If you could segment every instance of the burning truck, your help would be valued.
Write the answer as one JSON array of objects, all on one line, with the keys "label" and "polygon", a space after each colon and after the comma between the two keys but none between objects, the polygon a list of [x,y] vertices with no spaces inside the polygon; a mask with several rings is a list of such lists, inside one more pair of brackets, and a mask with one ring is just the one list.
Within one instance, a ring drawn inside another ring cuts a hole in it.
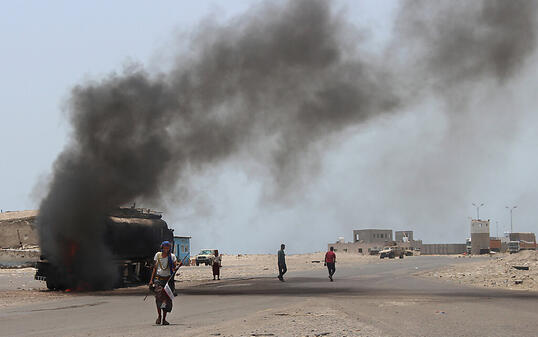
[{"label": "burning truck", "polygon": [[153,265],[153,259],[155,252],[159,250],[160,243],[165,240],[173,242],[173,231],[162,218],[161,214],[152,212],[148,209],[132,208],[118,208],[108,213],[104,220],[103,240],[106,248],[110,251],[112,266],[115,270],[111,275],[111,282],[106,285],[96,287],[94,284],[88,284],[76,276],[78,244],[74,242],[65,242],[63,249],[67,258],[61,263],[56,263],[47,258],[46,251],[37,263],[36,280],[46,281],[47,289],[64,290],[68,289],[91,290],[98,288],[118,288],[147,283],[150,279]]}]

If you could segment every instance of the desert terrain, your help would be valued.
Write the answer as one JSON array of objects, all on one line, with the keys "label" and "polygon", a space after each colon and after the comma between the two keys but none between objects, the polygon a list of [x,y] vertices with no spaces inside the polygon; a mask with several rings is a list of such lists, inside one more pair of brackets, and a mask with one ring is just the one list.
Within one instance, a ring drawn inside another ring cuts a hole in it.
[{"label": "desert terrain", "polygon": [[[470,260],[470,263],[450,265],[438,270],[430,271],[423,273],[422,276],[452,281],[464,285],[491,288],[498,288],[516,290],[521,290],[538,291],[538,251],[522,251],[515,254],[496,254],[490,257],[483,256],[475,257],[467,257],[459,256],[458,258]],[[524,267],[517,269],[514,267]]]}]

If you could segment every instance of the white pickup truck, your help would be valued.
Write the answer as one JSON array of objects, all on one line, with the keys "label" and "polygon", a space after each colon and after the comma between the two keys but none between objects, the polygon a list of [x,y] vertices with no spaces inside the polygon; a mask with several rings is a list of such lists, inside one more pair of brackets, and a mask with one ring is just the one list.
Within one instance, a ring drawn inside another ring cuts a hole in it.
[{"label": "white pickup truck", "polygon": [[212,265],[215,255],[214,256],[215,249],[202,249],[198,255],[196,257],[196,265],[199,266],[200,264],[211,265]]}]

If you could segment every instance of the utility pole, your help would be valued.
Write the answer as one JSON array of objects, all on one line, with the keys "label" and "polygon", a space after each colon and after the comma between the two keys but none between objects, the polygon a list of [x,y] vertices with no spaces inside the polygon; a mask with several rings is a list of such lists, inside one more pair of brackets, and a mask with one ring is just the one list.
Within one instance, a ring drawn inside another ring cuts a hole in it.
[{"label": "utility pole", "polygon": [[513,233],[513,210],[518,207],[517,205],[515,206],[511,206],[513,207],[506,206],[507,210],[508,208],[510,212],[510,224],[511,228],[510,233]]},{"label": "utility pole", "polygon": [[474,203],[471,204],[475,207],[476,207],[477,213],[477,220],[480,220],[479,213],[479,208],[485,205],[483,204],[485,203],[480,203],[482,204],[478,205]]}]

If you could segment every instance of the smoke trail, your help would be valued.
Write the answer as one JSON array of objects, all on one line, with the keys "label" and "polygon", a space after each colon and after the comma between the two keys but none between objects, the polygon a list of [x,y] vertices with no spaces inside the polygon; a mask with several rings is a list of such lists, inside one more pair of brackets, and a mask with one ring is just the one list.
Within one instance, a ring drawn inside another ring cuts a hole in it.
[{"label": "smoke trail", "polygon": [[[58,266],[75,265],[69,272],[80,281],[99,287],[109,285],[115,276],[110,253],[103,242],[105,214],[112,208],[140,198],[150,199],[158,196],[188,170],[200,170],[228,159],[239,152],[245,151],[269,167],[276,183],[285,190],[301,172],[302,163],[313,146],[331,135],[383,113],[394,111],[417,98],[400,94],[410,80],[408,71],[402,71],[394,64],[382,63],[354,42],[361,40],[344,18],[334,13],[328,2],[302,0],[280,5],[264,3],[225,25],[208,25],[192,39],[192,54],[178,56],[179,61],[171,71],[163,74],[150,74],[140,67],[134,67],[119,75],[113,74],[101,81],[82,84],[73,90],[70,102],[70,114],[73,131],[72,141],[56,161],[50,191],[40,206],[39,227],[43,253]],[[534,38],[534,21],[513,22],[501,14],[507,11],[512,15],[525,14],[530,3],[516,1],[517,6],[500,2],[474,3],[471,8],[465,3],[459,3],[450,11],[423,3],[405,3],[398,19],[403,28],[398,44],[413,47],[413,57],[426,59],[424,68],[414,69],[411,78],[426,78],[421,87],[428,87],[430,78],[452,85],[491,76],[504,80],[520,68],[521,63],[535,46],[512,40],[514,34],[526,34],[522,39]],[[73,243],[78,247],[74,258],[65,253]],[[438,27],[423,33],[421,27]],[[459,22],[462,12],[467,20]]]},{"label": "smoke trail", "polygon": [[526,60],[534,51],[536,46],[536,18],[538,6],[536,2],[529,0],[504,1],[500,0],[486,1],[435,1],[411,0],[403,2],[396,23],[396,44],[398,49],[407,51],[410,58],[404,58],[407,66],[414,65],[418,67],[415,71],[414,79],[426,80],[442,91],[452,87],[460,87],[465,84],[476,85],[478,80],[493,79],[502,84],[520,71]]}]

